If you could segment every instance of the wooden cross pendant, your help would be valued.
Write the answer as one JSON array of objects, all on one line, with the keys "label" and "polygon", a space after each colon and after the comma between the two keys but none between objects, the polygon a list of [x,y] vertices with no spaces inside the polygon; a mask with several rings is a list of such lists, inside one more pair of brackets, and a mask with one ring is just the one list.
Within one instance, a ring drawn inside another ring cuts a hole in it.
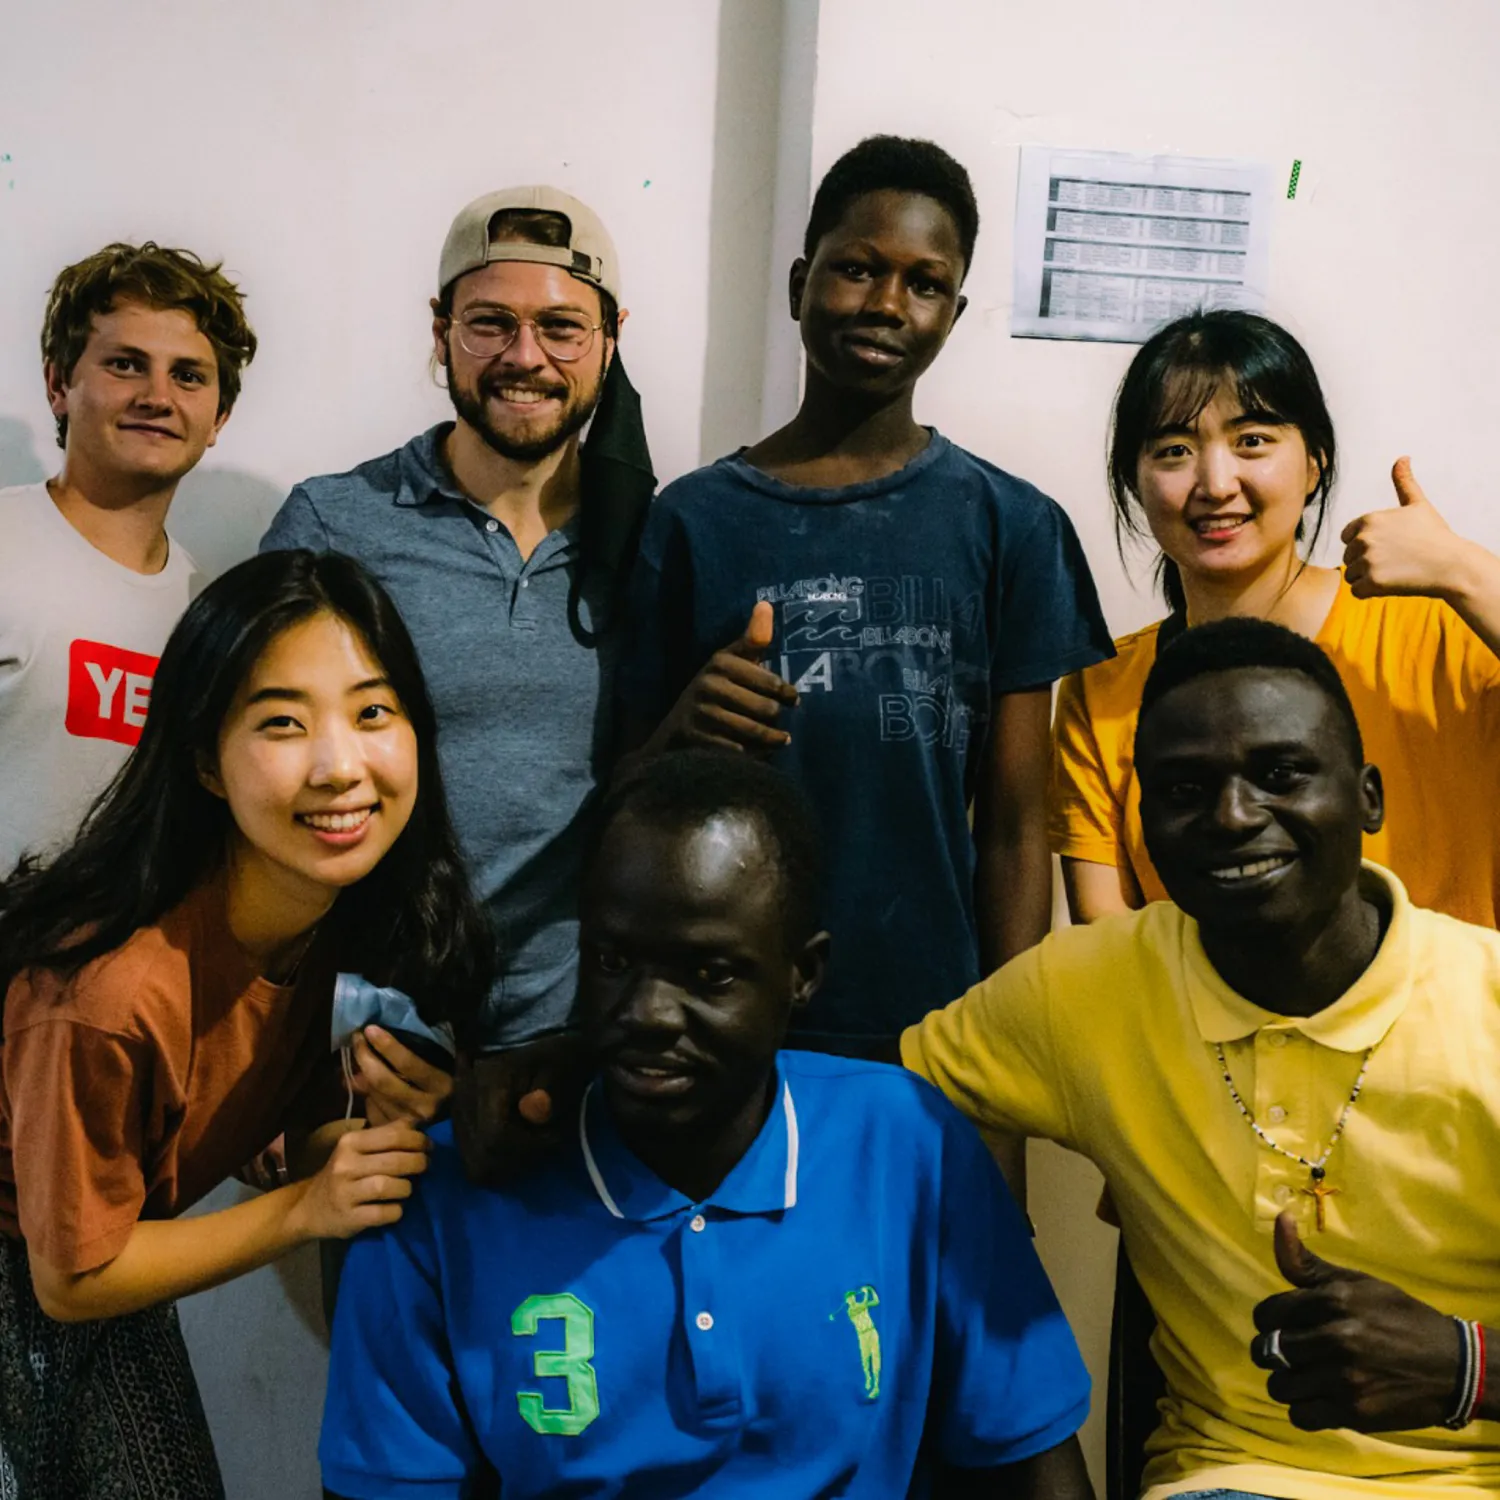
[{"label": "wooden cross pendant", "polygon": [[1340,1190],[1331,1186],[1319,1175],[1314,1178],[1312,1186],[1301,1188],[1300,1193],[1315,1198],[1316,1210],[1316,1228],[1319,1233],[1326,1231],[1326,1198],[1338,1194]]}]

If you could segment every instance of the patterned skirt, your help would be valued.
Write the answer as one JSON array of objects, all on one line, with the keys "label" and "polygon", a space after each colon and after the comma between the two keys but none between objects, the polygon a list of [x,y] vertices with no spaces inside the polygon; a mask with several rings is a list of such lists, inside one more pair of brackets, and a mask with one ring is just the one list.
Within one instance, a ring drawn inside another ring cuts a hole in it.
[{"label": "patterned skirt", "polygon": [[0,1500],[223,1500],[224,1491],[208,1427],[173,1303],[117,1318],[66,1324],[47,1318],[36,1301],[23,1242],[0,1233]]}]

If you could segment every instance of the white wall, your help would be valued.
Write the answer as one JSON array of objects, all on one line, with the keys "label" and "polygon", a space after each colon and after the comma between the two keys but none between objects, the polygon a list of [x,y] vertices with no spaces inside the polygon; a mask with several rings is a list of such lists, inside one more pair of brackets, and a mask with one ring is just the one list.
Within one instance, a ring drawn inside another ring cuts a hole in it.
[{"label": "white wall", "polygon": [[[573,0],[567,7],[506,0],[263,0],[254,6],[167,0],[58,0],[8,9],[0,58],[0,484],[43,477],[57,462],[35,352],[43,295],[56,268],[114,238],[154,237],[222,257],[244,284],[263,347],[221,443],[184,487],[173,524],[204,562],[219,568],[246,552],[290,483],[385,451],[445,412],[426,375],[427,299],[446,222],[469,196],[512,181],[548,179],[598,208],[619,242],[625,277],[625,357],[643,394],[659,474],[669,479],[784,416],[796,384],[781,289],[812,181],[859,136],[878,130],[931,135],[970,166],[985,214],[966,317],[923,387],[921,413],[961,442],[1038,483],[1068,506],[1093,560],[1112,625],[1122,631],[1156,613],[1114,561],[1101,466],[1108,401],[1130,349],[1009,339],[1010,228],[1021,142],[1260,158],[1285,177],[1295,156],[1304,162],[1297,200],[1277,204],[1270,309],[1305,338],[1325,379],[1344,445],[1338,521],[1390,500],[1386,469],[1402,451],[1458,528],[1500,547],[1500,514],[1480,477],[1500,387],[1496,316],[1484,299],[1499,225],[1491,205],[1500,149],[1492,99],[1500,58],[1500,15],[1487,0],[1262,0],[1075,0],[1069,7],[952,0]],[[295,1500],[318,1493],[310,1446],[321,1389],[321,1345],[307,1258],[192,1303],[185,1309],[234,1500]],[[1094,1221],[1092,1170],[1047,1149],[1033,1156],[1040,1245],[1100,1374],[1113,1236]]]},{"label": "white wall", "polygon": [[[1011,227],[1021,143],[1247,158],[1271,163],[1284,189],[1294,157],[1304,162],[1296,199],[1276,204],[1269,311],[1305,341],[1320,372],[1339,431],[1342,473],[1330,532],[1362,512],[1393,503],[1388,468],[1402,452],[1454,527],[1500,548],[1500,510],[1485,472],[1500,395],[1500,302],[1493,293],[1500,223],[1491,189],[1500,176],[1494,81],[1500,69],[1500,13],[1490,1],[1304,0],[1076,0],[1067,6],[963,0],[822,0],[813,135],[813,182],[848,145],[876,130],[928,136],[952,151],[972,172],[983,217],[966,315],[922,388],[918,412],[958,441],[1039,485],[1067,507],[1083,537],[1113,629],[1119,632],[1160,616],[1142,566],[1137,589],[1116,561],[1102,467],[1108,408],[1131,347],[1010,339]],[[1091,1358],[1098,1398],[1086,1445],[1102,1480],[1098,1440],[1114,1236],[1091,1215],[1099,1181],[1091,1168],[1051,1148],[1032,1148],[1033,1206],[1043,1255]]]}]

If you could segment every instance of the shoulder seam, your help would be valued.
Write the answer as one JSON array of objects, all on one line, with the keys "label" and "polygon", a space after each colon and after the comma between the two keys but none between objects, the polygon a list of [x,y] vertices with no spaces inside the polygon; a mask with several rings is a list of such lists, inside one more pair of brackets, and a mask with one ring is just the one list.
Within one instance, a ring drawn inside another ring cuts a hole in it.
[{"label": "shoulder seam", "polygon": [[[104,1025],[87,1017],[74,1014],[49,1014],[37,1017],[14,1028],[6,1027],[9,1034],[18,1034],[36,1026],[63,1022],[136,1045],[146,1044],[147,1039],[141,1030],[131,1031]],[[149,958],[138,979],[131,987],[132,996],[138,995],[150,989],[161,992],[162,987],[154,983],[160,966],[169,959],[169,953],[159,952]],[[94,963],[117,957],[140,934],[136,934],[119,948],[93,961]],[[132,1005],[131,1018],[139,1028],[139,1010]],[[56,1011],[67,1002],[53,1001],[50,1006]],[[76,976],[69,984],[71,989],[77,982]],[[159,926],[152,931],[159,934]]]},{"label": "shoulder seam", "polygon": [[13,1037],[48,1026],[65,1025],[111,1038],[135,1046],[144,1044],[145,1038],[139,1034],[109,1026],[76,1015],[59,1013],[39,1016],[15,1026],[7,1024],[6,1036]]}]

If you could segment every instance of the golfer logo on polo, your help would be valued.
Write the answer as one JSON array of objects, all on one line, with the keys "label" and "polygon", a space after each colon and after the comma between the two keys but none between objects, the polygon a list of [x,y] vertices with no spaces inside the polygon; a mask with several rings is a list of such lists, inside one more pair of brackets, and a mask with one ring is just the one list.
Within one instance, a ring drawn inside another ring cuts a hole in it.
[{"label": "golfer logo on polo", "polygon": [[[874,1286],[866,1285],[844,1294],[844,1310],[856,1333],[863,1374],[866,1399],[873,1401],[878,1397],[881,1365],[880,1339],[871,1311],[880,1301]],[[832,1313],[829,1321],[836,1319],[838,1314]]]}]

